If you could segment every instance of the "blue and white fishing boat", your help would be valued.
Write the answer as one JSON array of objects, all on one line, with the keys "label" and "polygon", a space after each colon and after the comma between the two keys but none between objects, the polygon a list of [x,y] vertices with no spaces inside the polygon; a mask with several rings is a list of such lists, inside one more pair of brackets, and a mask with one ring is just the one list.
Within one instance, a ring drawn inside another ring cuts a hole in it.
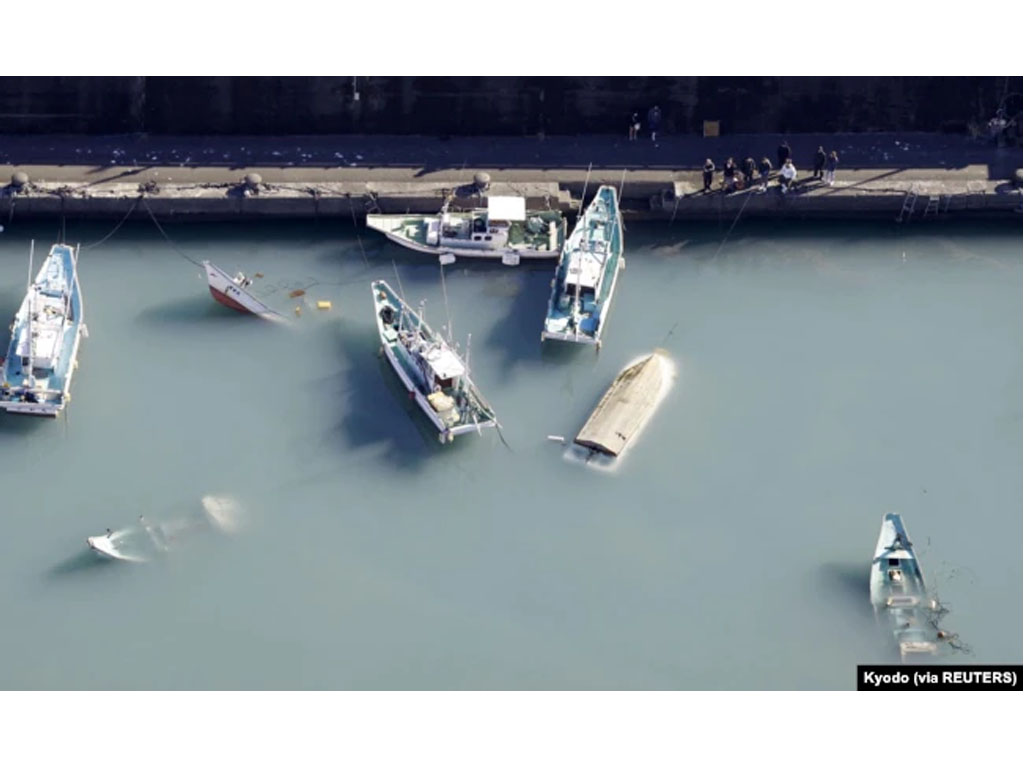
[{"label": "blue and white fishing boat", "polygon": [[622,218],[615,187],[604,185],[599,188],[595,197],[583,213],[565,244],[556,271],[541,339],[551,339],[597,345],[600,349],[601,338],[608,316],[618,274],[625,267]]},{"label": "blue and white fishing boat", "polygon": [[467,356],[465,362],[444,338],[429,327],[423,319],[422,310],[417,314],[384,280],[371,283],[375,315],[383,352],[400,378],[405,388],[437,430],[440,442],[452,442],[455,436],[499,426],[495,413],[470,379]]},{"label": "blue and white fishing boat", "polygon": [[[77,251],[64,243],[53,246],[33,282],[29,284],[26,296],[12,323],[10,344],[3,366],[3,379],[0,385],[0,407],[11,413],[56,417],[70,401],[71,380],[77,367],[77,354],[81,336],[88,333],[83,320],[83,306],[77,271]],[[32,273],[33,243],[30,251],[29,279]]]},{"label": "blue and white fishing boat", "polygon": [[883,519],[870,574],[870,597],[877,619],[885,622],[894,634],[903,662],[936,655],[939,649],[938,641],[946,638],[946,634],[939,630],[935,621],[938,603],[928,595],[926,584],[919,562],[900,515],[895,513],[886,513]]}]

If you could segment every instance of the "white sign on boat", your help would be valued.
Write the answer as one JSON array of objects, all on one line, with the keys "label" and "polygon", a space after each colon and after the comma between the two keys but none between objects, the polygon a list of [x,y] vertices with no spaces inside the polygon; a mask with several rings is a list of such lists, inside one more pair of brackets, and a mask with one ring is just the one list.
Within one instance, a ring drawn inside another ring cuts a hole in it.
[{"label": "white sign on boat", "polygon": [[498,220],[507,221],[525,221],[526,215],[525,199],[521,197],[509,196],[494,196],[488,198],[488,218],[492,221]]}]

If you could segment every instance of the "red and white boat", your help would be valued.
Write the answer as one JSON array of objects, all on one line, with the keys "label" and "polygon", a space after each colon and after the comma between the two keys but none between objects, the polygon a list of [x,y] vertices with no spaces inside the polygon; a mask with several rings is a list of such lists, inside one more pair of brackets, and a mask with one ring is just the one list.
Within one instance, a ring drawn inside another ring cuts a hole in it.
[{"label": "red and white boat", "polygon": [[208,261],[202,261],[206,272],[210,294],[218,303],[240,312],[253,314],[267,319],[280,320],[285,319],[283,315],[271,308],[247,290],[253,281],[241,273],[233,277]]}]

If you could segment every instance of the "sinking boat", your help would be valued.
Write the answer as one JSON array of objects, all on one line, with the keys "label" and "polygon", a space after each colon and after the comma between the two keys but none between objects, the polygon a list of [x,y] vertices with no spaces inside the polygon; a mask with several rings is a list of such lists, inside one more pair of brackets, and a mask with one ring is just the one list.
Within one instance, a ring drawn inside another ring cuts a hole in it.
[{"label": "sinking boat", "polygon": [[563,248],[554,279],[541,338],[600,346],[602,334],[608,319],[619,272],[625,267],[622,218],[616,191],[613,187],[605,185],[599,188],[594,198],[582,214]]},{"label": "sinking boat", "polygon": [[[10,413],[55,417],[70,403],[70,387],[77,364],[77,355],[81,337],[88,334],[83,319],[83,305],[77,272],[78,252],[66,244],[55,244],[33,281],[29,283],[25,297],[11,325],[11,338],[7,354],[3,361],[2,382],[0,386],[0,407]],[[34,242],[30,248],[29,275],[31,279]]]},{"label": "sinking boat", "polygon": [[605,393],[576,437],[574,443],[590,451],[613,457],[619,456],[642,429],[663,397],[672,375],[672,367],[664,350],[656,349],[653,353],[622,370]]},{"label": "sinking boat", "polygon": [[203,261],[211,296],[219,303],[236,311],[256,315],[266,319],[283,320],[284,316],[267,305],[253,294],[249,289],[253,282],[251,278],[240,272],[233,277],[209,261]]},{"label": "sinking boat", "polygon": [[887,513],[883,517],[870,575],[870,599],[877,618],[891,629],[898,645],[902,662],[935,656],[939,651],[939,641],[946,636],[938,630],[935,619],[939,604],[928,596],[926,583],[918,560],[900,515],[895,513]]},{"label": "sinking boat", "polygon": [[140,515],[137,524],[116,530],[109,530],[104,534],[86,538],[86,544],[99,556],[110,559],[138,563],[148,562],[171,551],[184,541],[196,534],[214,531],[232,533],[239,527],[241,516],[237,503],[229,497],[208,495],[202,498],[201,507],[197,512],[163,522],[153,522]]},{"label": "sinking boat", "polygon": [[455,436],[499,426],[494,410],[484,399],[470,378],[468,363],[469,358],[468,341],[465,361],[461,358],[452,345],[426,324],[422,311],[416,312],[383,281],[376,281],[371,284],[375,315],[383,352],[401,380],[407,391],[437,430],[440,442],[452,442]]},{"label": "sinking boat", "polygon": [[457,257],[500,258],[505,265],[516,266],[520,259],[557,258],[565,239],[566,225],[562,212],[554,210],[526,211],[525,198],[512,196],[495,196],[487,198],[487,207],[461,212],[450,211],[447,202],[438,214],[430,216],[371,214],[367,216],[367,227],[384,234],[395,243],[419,252],[437,255],[452,254]]}]

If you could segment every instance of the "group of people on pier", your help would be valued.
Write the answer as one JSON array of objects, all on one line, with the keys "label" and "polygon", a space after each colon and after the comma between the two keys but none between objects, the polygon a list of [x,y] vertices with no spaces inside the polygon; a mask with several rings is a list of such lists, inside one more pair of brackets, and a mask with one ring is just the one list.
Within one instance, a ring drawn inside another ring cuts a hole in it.
[{"label": "group of people on pier", "polygon": [[[721,190],[726,194],[745,188],[752,188],[755,183],[755,174],[759,174],[759,183],[758,192],[766,193],[773,168],[769,158],[765,156],[757,163],[753,157],[747,157],[739,167],[731,156],[726,161],[722,169],[722,181]],[[824,185],[833,186],[839,160],[837,150],[827,154],[820,145],[814,155],[812,180],[820,180]],[[797,179],[797,171],[792,159],[792,151],[788,142],[784,141],[778,146],[777,157],[779,165],[778,180],[781,193],[786,193],[792,189]],[[708,157],[703,167],[703,194],[711,192],[716,168],[714,162]]]}]

